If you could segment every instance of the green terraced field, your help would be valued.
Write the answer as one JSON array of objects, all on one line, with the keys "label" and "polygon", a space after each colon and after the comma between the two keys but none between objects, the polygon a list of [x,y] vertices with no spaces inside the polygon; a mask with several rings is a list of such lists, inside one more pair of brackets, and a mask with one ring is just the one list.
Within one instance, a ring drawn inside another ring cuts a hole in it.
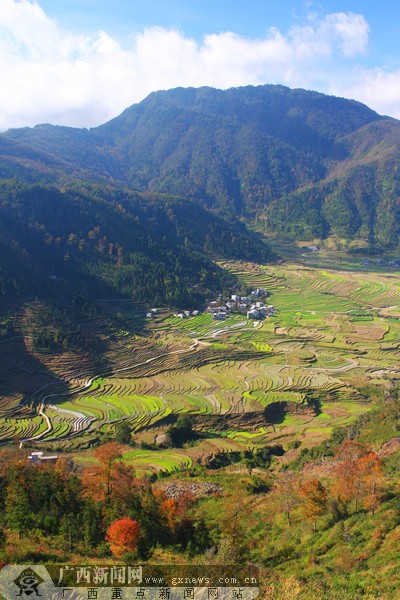
[{"label": "green terraced field", "polygon": [[[198,447],[175,451],[146,452],[137,450],[127,452],[126,459],[140,469],[170,471],[185,467],[202,457],[231,449],[283,440],[287,441],[306,436],[312,443],[326,437],[335,424],[346,424],[373,406],[359,391],[371,383],[384,387],[393,379],[400,378],[400,285],[392,273],[347,270],[343,267],[339,270],[301,264],[257,265],[226,261],[223,266],[239,277],[245,287],[268,289],[271,303],[279,309],[275,315],[259,323],[247,322],[245,315],[231,315],[224,321],[215,321],[207,314],[181,319],[161,311],[147,324],[147,330],[141,333],[116,328],[109,340],[108,370],[91,370],[90,365],[80,372],[78,364],[66,365],[64,377],[69,387],[68,391],[38,386],[34,395],[36,405],[23,404],[16,395],[1,399],[0,440],[21,439],[36,439],[37,444],[51,442],[56,448],[74,451],[89,447],[103,433],[113,433],[118,422],[127,419],[137,437],[172,414],[229,415],[263,414],[266,407],[272,404],[285,403],[291,407],[279,422],[269,425],[229,430],[219,434],[213,431],[213,441],[201,441]],[[299,413],[293,412],[295,406],[310,409]],[[310,408],[317,400],[319,409],[313,413]],[[116,312],[125,308],[114,306]]]}]

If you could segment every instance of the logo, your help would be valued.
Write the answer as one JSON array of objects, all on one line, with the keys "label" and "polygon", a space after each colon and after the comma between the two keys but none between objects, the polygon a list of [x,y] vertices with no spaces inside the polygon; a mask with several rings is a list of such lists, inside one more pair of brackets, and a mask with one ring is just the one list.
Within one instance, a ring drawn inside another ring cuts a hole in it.
[{"label": "logo", "polygon": [[34,594],[38,597],[41,595],[38,590],[39,585],[45,581],[30,567],[21,572],[20,575],[14,580],[14,584],[18,587],[20,591],[17,597],[30,596]]}]

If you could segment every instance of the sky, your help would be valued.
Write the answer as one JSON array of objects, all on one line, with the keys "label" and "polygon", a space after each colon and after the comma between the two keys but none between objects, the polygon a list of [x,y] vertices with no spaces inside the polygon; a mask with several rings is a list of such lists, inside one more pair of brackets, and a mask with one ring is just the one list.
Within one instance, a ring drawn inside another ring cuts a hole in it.
[{"label": "sky", "polygon": [[400,118],[400,11],[396,0],[346,0],[108,0],[0,0],[0,130],[44,123],[77,127],[94,127],[116,116],[129,106],[140,101],[153,91],[170,88],[207,85],[223,89],[245,85],[280,84],[293,88],[299,87],[361,101],[381,114]]}]

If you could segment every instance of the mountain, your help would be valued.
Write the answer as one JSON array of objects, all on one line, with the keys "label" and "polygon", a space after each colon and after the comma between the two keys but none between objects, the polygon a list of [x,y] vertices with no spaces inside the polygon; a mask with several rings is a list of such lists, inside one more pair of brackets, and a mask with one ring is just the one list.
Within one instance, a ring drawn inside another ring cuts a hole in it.
[{"label": "mountain", "polygon": [[351,239],[360,239],[383,245],[396,245],[398,241],[399,205],[399,185],[397,167],[400,151],[400,125],[397,120],[381,116],[360,103],[304,90],[292,90],[282,86],[267,86],[235,88],[223,91],[205,87],[155,92],[108,123],[90,130],[40,125],[33,128],[13,129],[0,136],[0,174],[5,177],[15,176],[29,182],[39,181],[56,182],[74,179],[109,182],[138,191],[177,195],[202,205],[225,217],[238,216],[245,220],[256,220],[265,228],[298,238],[323,237],[334,234]]},{"label": "mountain", "polygon": [[192,206],[186,201],[178,198],[142,195],[110,186],[75,184],[62,187],[40,184],[28,184],[7,181],[0,184],[0,245],[2,249],[0,260],[0,292],[4,296],[16,294],[69,297],[78,292],[87,297],[128,297],[142,302],[180,306],[195,306],[203,301],[206,296],[231,286],[234,279],[210,260],[210,254],[229,257],[268,260],[271,254],[267,246],[246,230],[245,226],[239,223],[228,223],[200,206]]}]

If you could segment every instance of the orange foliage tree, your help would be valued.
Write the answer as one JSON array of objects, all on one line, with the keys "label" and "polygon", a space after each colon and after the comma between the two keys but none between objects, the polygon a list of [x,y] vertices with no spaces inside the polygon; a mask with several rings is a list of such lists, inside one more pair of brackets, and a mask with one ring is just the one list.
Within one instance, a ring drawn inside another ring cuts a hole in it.
[{"label": "orange foliage tree", "polygon": [[354,499],[355,503],[355,511],[358,507],[358,502],[361,495],[362,487],[362,479],[359,467],[359,459],[367,454],[366,448],[358,442],[353,440],[344,440],[336,455],[337,463],[335,470],[335,478],[334,491],[338,500],[341,504],[346,514],[350,504]]},{"label": "orange foliage tree", "polygon": [[317,518],[325,511],[327,504],[327,492],[325,487],[318,479],[314,478],[304,483],[300,489],[300,495],[303,499],[303,512],[305,516],[313,522],[314,532],[316,529]]},{"label": "orange foliage tree", "polygon": [[110,504],[112,499],[114,504],[118,503],[123,506],[129,499],[135,489],[136,483],[134,471],[130,466],[125,464],[121,461],[122,457],[123,446],[115,442],[111,442],[98,447],[94,453],[100,464],[87,468],[84,473],[82,479],[84,490],[84,497],[91,497],[94,501],[102,502],[106,507]]},{"label": "orange foliage tree", "polygon": [[161,513],[166,520],[169,528],[172,530],[174,530],[176,519],[178,515],[178,511],[179,507],[178,503],[175,499],[171,498],[167,498],[161,503],[160,510],[161,508]]},{"label": "orange foliage tree", "polygon": [[135,520],[126,517],[113,522],[108,528],[107,531],[106,541],[109,543],[111,551],[116,558],[120,558],[126,551],[132,551],[136,549],[140,531],[140,524]]},{"label": "orange foliage tree", "polygon": [[159,504],[161,514],[166,521],[170,530],[174,531],[177,521],[185,517],[189,508],[194,502],[195,497],[191,492],[187,491],[183,493],[179,494],[177,498],[170,498],[166,496],[164,490],[159,489],[154,491],[154,495]]},{"label": "orange foliage tree", "polygon": [[364,487],[364,506],[367,510],[371,510],[374,513],[379,504],[382,479],[383,478],[382,467],[382,463],[377,454],[373,452],[370,452],[359,460],[359,470],[362,476]]},{"label": "orange foliage tree", "polygon": [[370,452],[361,444],[352,440],[345,440],[342,445],[337,455],[338,461],[335,471],[336,476],[335,491],[338,499],[342,504],[346,511],[350,502],[354,499],[356,512],[360,500],[364,500],[364,507],[374,511],[379,503],[380,486],[382,477],[381,462],[379,458],[374,452]]}]

